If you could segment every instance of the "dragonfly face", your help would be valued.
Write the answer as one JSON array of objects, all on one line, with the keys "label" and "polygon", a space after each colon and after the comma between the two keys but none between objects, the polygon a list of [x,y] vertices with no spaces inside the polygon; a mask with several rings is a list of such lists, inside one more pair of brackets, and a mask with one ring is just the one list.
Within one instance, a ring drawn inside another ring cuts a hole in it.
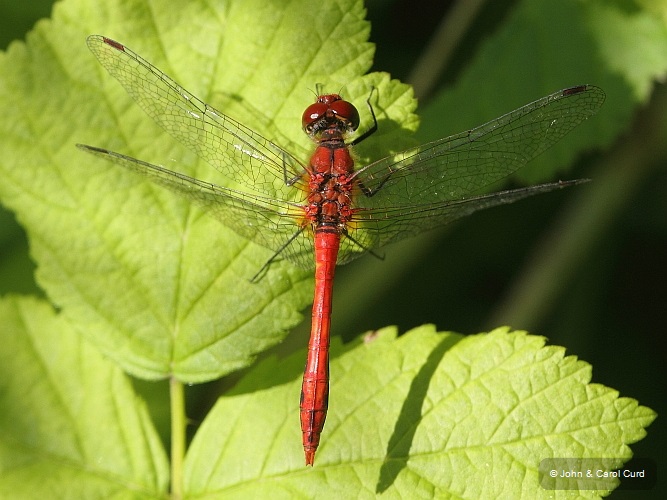
[{"label": "dragonfly face", "polygon": [[342,99],[340,95],[336,94],[326,94],[318,97],[316,102],[307,107],[302,117],[302,128],[311,138],[317,142],[322,139],[337,137],[343,137],[344,135],[354,131],[359,127],[360,119],[359,114],[355,106],[351,103]]}]

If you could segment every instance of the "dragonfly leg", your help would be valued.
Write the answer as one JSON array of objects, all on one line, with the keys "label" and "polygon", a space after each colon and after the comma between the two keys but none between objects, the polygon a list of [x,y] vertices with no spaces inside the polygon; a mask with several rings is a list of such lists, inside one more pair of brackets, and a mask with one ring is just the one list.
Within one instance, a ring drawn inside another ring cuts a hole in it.
[{"label": "dragonfly leg", "polygon": [[260,269],[252,278],[250,281],[252,283],[257,283],[266,273],[269,267],[288,246],[305,230],[305,225],[295,233],[270,257]]},{"label": "dragonfly leg", "polygon": [[282,166],[284,182],[286,186],[291,186],[301,179],[302,179],[305,174],[309,174],[309,170],[305,167],[303,167],[303,172],[294,176],[290,178],[288,176],[288,164],[286,160],[286,156],[287,152],[283,151],[282,156]]},{"label": "dragonfly leg", "polygon": [[384,185],[390,178],[396,170],[391,170],[382,180],[375,189],[371,189],[365,186],[362,181],[357,181],[357,185],[364,195],[369,198],[373,196],[378,192],[379,192]]},{"label": "dragonfly leg", "polygon": [[385,256],[376,252],[371,248],[364,245],[353,237],[346,231],[343,231],[341,234],[347,238],[360,248],[365,252],[371,255],[380,260],[384,260]]},{"label": "dragonfly leg", "polygon": [[373,125],[361,135],[356,138],[349,143],[348,146],[354,146],[358,144],[369,137],[373,134],[378,130],[378,124],[374,110],[374,109],[371,103],[371,98],[376,88],[373,86],[369,95],[366,102],[370,111],[373,121]]}]

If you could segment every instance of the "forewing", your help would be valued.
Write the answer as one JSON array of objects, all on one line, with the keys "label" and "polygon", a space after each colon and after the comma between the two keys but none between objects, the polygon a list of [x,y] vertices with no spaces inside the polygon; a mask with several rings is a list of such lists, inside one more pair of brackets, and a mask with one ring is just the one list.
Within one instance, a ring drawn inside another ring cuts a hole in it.
[{"label": "forewing", "polygon": [[583,121],[597,112],[604,101],[605,93],[595,86],[581,86],[559,91],[520,108],[474,129],[408,150],[396,156],[383,159],[359,170],[357,178],[361,189],[355,200],[354,224],[370,232],[366,237],[370,246],[380,246],[446,223],[480,209],[512,201],[545,190],[544,186],[552,186],[548,191],[568,184],[559,183],[535,186],[533,191],[518,190],[488,195],[479,195],[486,187],[510,175],[551,146]]},{"label": "forewing", "polygon": [[88,47],[111,75],[118,80],[130,95],[151,118],[175,138],[213,166],[229,179],[240,183],[252,191],[277,199],[287,199],[295,193],[285,180],[297,178],[303,171],[303,166],[294,156],[254,131],[213,108],[186,90],[168,76],[122,44],[98,35],[92,35],[87,38]]}]

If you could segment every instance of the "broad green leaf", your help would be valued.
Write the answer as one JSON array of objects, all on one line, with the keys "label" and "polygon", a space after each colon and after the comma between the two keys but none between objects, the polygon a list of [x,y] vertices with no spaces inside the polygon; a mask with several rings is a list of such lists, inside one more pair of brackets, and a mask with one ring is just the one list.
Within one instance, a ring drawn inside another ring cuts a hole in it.
[{"label": "broad green leaf", "polygon": [[0,497],[18,499],[68,498],[162,498],[167,490],[169,470],[166,456],[142,401],[137,398],[128,377],[79,335],[44,302],[33,299],[13,297],[0,300],[0,408]]},{"label": "broad green leaf", "polygon": [[[564,354],[564,348],[544,345],[543,338],[503,329],[467,337],[451,333],[437,333],[428,325],[397,338],[394,328],[376,332],[334,359],[329,414],[313,469],[304,469],[298,424],[298,381],[281,378],[281,373],[294,371],[302,361],[300,355],[284,360],[269,359],[263,362],[231,394],[221,397],[198,431],[186,457],[185,484],[191,498],[369,498],[381,493],[400,498],[571,498],[574,492],[546,490],[539,485],[538,465],[545,458],[576,457],[617,457],[622,463],[632,456],[628,445],[641,439],[656,413],[602,385],[591,383],[591,365]],[[597,498],[606,491],[579,491],[579,498]],[[267,376],[272,376],[275,386],[266,387]],[[338,343],[333,350],[342,353]]]},{"label": "broad green leaf", "polygon": [[608,97],[600,113],[576,129],[568,136],[516,174],[524,184],[550,181],[558,176],[567,178],[567,169],[582,152],[608,147],[619,134],[624,132],[636,108],[646,103],[654,84],[667,70],[667,24],[657,11],[629,8],[625,2],[602,0],[561,0],[557,2],[545,0],[524,0],[508,12],[506,21],[481,44],[474,57],[451,88],[444,89],[421,113],[423,126],[419,130],[420,139],[431,140],[476,126],[554,91],[581,84],[593,84],[603,88]]},{"label": "broad green leaf", "polygon": [[[76,141],[109,148],[221,184],[229,182],[158,129],[86,50],[84,39],[97,32],[122,41],[202,98],[278,142],[306,156],[309,145],[299,128],[299,117],[318,83],[353,100],[363,113],[371,86],[376,86],[381,131],[371,144],[358,148],[361,161],[402,148],[404,131],[416,125],[410,91],[384,74],[363,75],[371,65],[373,49],[367,42],[369,27],[360,1],[190,1],[175,5],[164,0],[93,3],[67,0],[57,6],[52,20],[38,25],[25,44],[17,43],[0,56],[0,134],[2,146],[0,195],[28,230],[41,284],[71,324],[125,370],[147,379],[174,375],[188,383],[211,379],[250,363],[257,353],[280,340],[300,318],[296,312],[310,302],[311,275],[277,263],[259,286],[247,282],[272,253],[248,243],[173,195],[74,149]],[[335,344],[331,409],[314,470],[304,469],[298,424],[298,376],[304,355],[263,362],[232,394],[221,399],[198,432],[187,459],[186,486],[190,497],[312,496],[318,494],[421,496],[572,496],[538,489],[537,465],[544,456],[631,456],[627,445],[642,438],[655,413],[605,387],[590,384],[590,367],[535,337],[503,331],[468,338],[421,329],[397,339],[392,331],[381,332],[374,341],[345,350]],[[68,333],[43,349],[38,368],[33,351],[50,337],[28,336],[28,341],[12,339],[0,354],[8,371],[4,384],[0,488],[45,499],[66,481],[73,496],[132,497],[164,495],[166,463],[144,411],[118,370],[111,367],[90,347]],[[601,78],[585,79],[606,88],[612,104],[621,93],[643,99],[660,64],[660,27],[648,13],[617,10],[601,2],[567,2],[550,12],[544,2],[525,2],[462,78],[462,90],[441,113],[437,137],[478,124],[555,89],[579,83],[601,65]],[[646,56],[631,79],[626,56],[612,48],[602,22],[581,22],[571,7],[585,5],[589,21],[599,14],[627,38],[637,25],[652,28],[634,57]],[[45,306],[10,306],[7,327],[52,317]],[[599,145],[624,126],[632,106],[614,107],[602,126]],[[97,419],[72,422],[68,396],[92,403]],[[115,473],[97,475],[99,462],[81,471],[92,450],[114,459]],[[571,76],[534,77],[561,67],[550,62],[561,54],[578,62]],[[470,118],[470,123],[444,130],[442,116]],[[543,51],[537,42],[560,40],[571,48]],[[56,398],[34,373],[56,372],[50,380]],[[482,84],[506,90],[480,99]],[[538,80],[552,83],[537,92],[521,87]],[[17,435],[34,447],[17,454]],[[587,57],[606,47],[606,62]],[[25,395],[26,380],[35,382],[34,394]],[[120,403],[113,415],[104,396]],[[516,93],[511,104],[496,98]],[[497,73],[481,71],[484,65],[498,68]],[[525,72],[515,73],[510,58]],[[52,474],[35,488],[34,480]],[[60,352],[80,353],[72,360]]]},{"label": "broad green leaf", "polygon": [[374,48],[366,41],[369,31],[361,0],[319,2],[315,9],[310,1],[190,1],[175,9],[172,2],[110,1],[92,9],[89,2],[67,0],[56,6],[52,20],[39,24],[24,43],[14,43],[0,58],[0,133],[3,138],[1,198],[27,230],[40,284],[72,323],[103,352],[129,372],[143,378],[176,377],[187,382],[207,381],[249,364],[256,354],[280,341],[301,318],[298,312],[310,302],[313,275],[279,261],[258,285],[248,282],[271,256],[273,251],[250,244],[172,193],[74,148],[77,142],[108,148],[219,184],[231,182],[164,133],[132,100],[86,49],[85,37],[98,32],[123,42],[195,94],[267,136],[304,153],[309,142],[300,129],[301,115],[317,84],[342,92],[363,110],[372,86],[377,88],[379,120],[389,124],[375,143],[386,152],[399,145],[399,128],[416,126],[410,90],[382,73],[362,76],[370,67]]}]

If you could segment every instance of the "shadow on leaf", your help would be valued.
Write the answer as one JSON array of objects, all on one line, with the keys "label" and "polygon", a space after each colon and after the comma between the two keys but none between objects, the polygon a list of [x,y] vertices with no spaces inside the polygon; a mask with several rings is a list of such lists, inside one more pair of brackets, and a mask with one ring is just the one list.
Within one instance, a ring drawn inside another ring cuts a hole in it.
[{"label": "shadow on leaf", "polygon": [[416,413],[421,411],[432,377],[439,365],[445,353],[465,337],[456,335],[449,335],[443,339],[431,353],[425,363],[414,378],[397,420],[391,437],[388,442],[386,456],[380,471],[380,477],[376,489],[377,494],[387,490],[393,483],[407,463],[411,446],[418,424],[421,420],[421,415]]}]

